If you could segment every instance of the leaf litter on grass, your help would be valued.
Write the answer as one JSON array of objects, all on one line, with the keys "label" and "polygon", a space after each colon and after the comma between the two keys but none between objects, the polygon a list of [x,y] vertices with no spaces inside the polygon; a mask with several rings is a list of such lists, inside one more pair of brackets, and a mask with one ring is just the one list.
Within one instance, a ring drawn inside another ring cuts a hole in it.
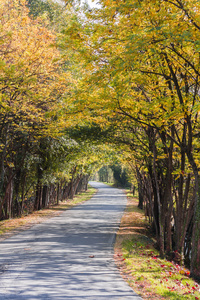
[{"label": "leaf litter on grass", "polygon": [[137,200],[131,197],[128,197],[128,204],[124,215],[122,218],[120,228],[118,232],[115,247],[115,253],[114,257],[122,276],[137,293],[144,299],[167,299],[174,300],[183,299],[200,300],[200,285],[190,278],[189,277],[190,273],[187,269],[165,259],[161,259],[159,256],[159,252],[154,247],[154,241],[148,232],[148,224],[145,218],[143,211],[137,207]]}]

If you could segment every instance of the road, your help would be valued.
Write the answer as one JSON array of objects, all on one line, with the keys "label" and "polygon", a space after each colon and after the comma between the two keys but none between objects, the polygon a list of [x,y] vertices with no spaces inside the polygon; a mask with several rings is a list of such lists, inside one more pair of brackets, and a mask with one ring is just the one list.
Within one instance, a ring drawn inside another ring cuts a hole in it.
[{"label": "road", "polygon": [[92,187],[98,188],[98,191],[92,199],[82,204],[64,212],[60,215],[52,218],[34,226],[29,229],[7,239],[0,243],[0,299],[41,300],[112,300],[141,300],[121,277],[115,265],[113,258],[113,245],[117,229],[126,204],[126,198],[123,191],[105,185],[101,183],[91,182]]}]

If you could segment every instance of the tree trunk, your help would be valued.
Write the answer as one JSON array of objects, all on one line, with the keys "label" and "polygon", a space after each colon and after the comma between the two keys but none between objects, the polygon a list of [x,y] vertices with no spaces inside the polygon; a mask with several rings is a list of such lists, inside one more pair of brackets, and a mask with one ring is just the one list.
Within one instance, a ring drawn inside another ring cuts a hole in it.
[{"label": "tree trunk", "polygon": [[70,199],[73,199],[76,193],[77,188],[80,181],[82,177],[82,175],[78,175],[80,176],[77,176],[75,180],[74,181],[73,183],[72,181],[72,187],[70,193]]},{"label": "tree trunk", "polygon": [[187,152],[188,159],[192,167],[194,173],[195,179],[195,194],[194,215],[193,227],[192,240],[192,244],[191,261],[190,276],[195,279],[199,281],[200,281],[200,181],[198,172],[198,168],[194,160],[194,158],[191,152]]},{"label": "tree trunk", "polygon": [[46,185],[44,185],[42,189],[42,208],[46,208],[48,204],[48,186]]},{"label": "tree trunk", "polygon": [[40,210],[42,207],[42,185],[41,181],[42,177],[42,171],[40,167],[40,165],[38,165],[37,170],[38,179],[36,189],[36,194],[34,206],[34,210]]},{"label": "tree trunk", "polygon": [[6,212],[6,218],[8,219],[12,217],[12,208],[13,192],[13,178],[12,171],[9,172],[11,172],[8,184],[6,191],[6,196],[5,194],[6,200],[6,205],[7,203]]},{"label": "tree trunk", "polygon": [[158,207],[159,219],[159,245],[160,257],[163,258],[164,258],[164,225],[165,221],[162,215],[161,203],[160,196],[159,186],[157,178],[156,167],[155,165],[156,161],[156,151],[155,144],[154,142],[153,151],[153,169],[155,181],[157,196]]},{"label": "tree trunk", "polygon": [[144,204],[143,193],[142,184],[141,175],[138,168],[136,167],[137,180],[138,186],[139,201],[138,206],[140,209],[143,209],[143,202]]},{"label": "tree trunk", "polygon": [[60,185],[58,182],[57,187],[57,205],[59,205],[60,191]]}]

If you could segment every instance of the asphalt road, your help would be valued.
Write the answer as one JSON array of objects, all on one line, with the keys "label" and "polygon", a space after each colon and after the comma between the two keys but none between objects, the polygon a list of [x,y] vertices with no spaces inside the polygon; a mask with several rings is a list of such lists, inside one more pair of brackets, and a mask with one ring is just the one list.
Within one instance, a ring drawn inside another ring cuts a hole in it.
[{"label": "asphalt road", "polygon": [[111,188],[101,183],[91,182],[92,186],[98,188],[97,194],[90,200],[40,224],[33,226],[32,228],[5,240],[0,243],[0,299],[41,300],[61,300],[65,299],[76,300],[138,300],[142,298],[136,295],[128,285],[121,277],[115,265],[113,258],[113,245],[117,229],[126,204],[126,198],[123,192],[118,189]]}]

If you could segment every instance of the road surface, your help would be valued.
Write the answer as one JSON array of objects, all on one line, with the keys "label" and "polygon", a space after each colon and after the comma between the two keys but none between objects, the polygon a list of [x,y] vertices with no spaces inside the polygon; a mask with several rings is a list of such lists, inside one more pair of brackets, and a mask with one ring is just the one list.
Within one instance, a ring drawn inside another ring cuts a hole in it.
[{"label": "road surface", "polygon": [[115,265],[113,258],[113,245],[117,229],[126,204],[126,198],[122,190],[112,188],[101,183],[91,182],[91,185],[98,189],[97,194],[90,200],[42,223],[34,226],[30,229],[22,232],[0,243],[0,299],[37,300],[135,300],[142,299],[136,295],[128,285],[121,277]]}]

